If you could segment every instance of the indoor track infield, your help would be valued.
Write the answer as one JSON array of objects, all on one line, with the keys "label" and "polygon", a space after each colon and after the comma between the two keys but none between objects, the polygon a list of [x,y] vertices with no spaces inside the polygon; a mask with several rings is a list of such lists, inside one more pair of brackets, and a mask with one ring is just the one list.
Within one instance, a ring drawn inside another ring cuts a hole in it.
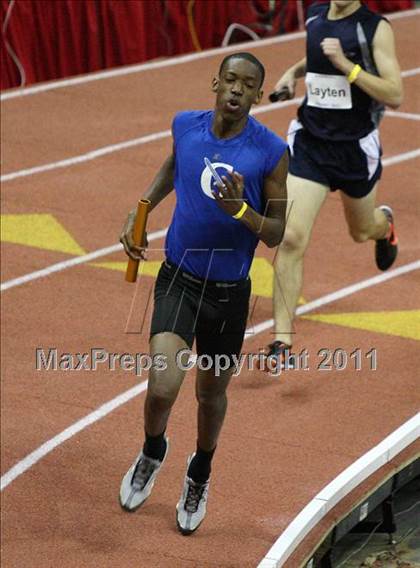
[{"label": "indoor track infield", "polygon": [[[414,415],[419,409],[417,362],[420,336],[419,160],[420,72],[418,53],[419,11],[392,20],[404,79],[405,99],[399,110],[384,117],[381,129],[385,168],[378,198],[395,209],[401,252],[394,269],[374,282],[373,244],[355,245],[348,236],[339,196],[332,193],[319,217],[306,258],[303,315],[297,320],[295,350],[308,353],[306,370],[290,371],[275,378],[247,369],[231,382],[227,417],[214,462],[207,518],[198,532],[189,539],[177,533],[174,509],[181,490],[187,457],[195,446],[196,411],[192,371],[187,376],[170,421],[171,452],[147,504],[133,515],[122,512],[118,503],[119,482],[141,446],[142,434],[142,407],[147,375],[108,369],[104,364],[96,371],[36,371],[36,349],[56,348],[58,353],[89,353],[92,347],[118,353],[147,353],[150,294],[164,246],[162,231],[168,226],[174,202],[171,196],[149,217],[150,255],[137,287],[124,282],[125,257],[117,244],[123,221],[169,152],[171,118],[177,110],[211,108],[214,102],[209,83],[223,56],[220,51],[99,75],[25,91],[26,96],[2,95],[2,454],[2,557],[5,568],[38,567],[240,568],[255,567],[302,508],[333,478]],[[274,251],[260,245],[253,269],[253,302],[244,352],[256,353],[271,340],[270,328],[261,324],[271,319],[271,267]],[[420,452],[418,439],[337,506],[308,537],[284,566],[297,568],[330,525],[391,471]],[[276,42],[262,42],[248,48],[267,65],[266,94],[283,70],[303,55],[304,41],[300,33]],[[257,118],[284,137],[297,104],[270,105],[265,95]],[[360,349],[361,370],[350,356],[344,370],[321,370],[322,350],[332,354],[339,348],[348,355]],[[324,297],[355,284],[343,297]],[[375,353],[377,370],[373,369],[371,352]],[[311,309],[312,302],[320,297],[319,306]]]}]

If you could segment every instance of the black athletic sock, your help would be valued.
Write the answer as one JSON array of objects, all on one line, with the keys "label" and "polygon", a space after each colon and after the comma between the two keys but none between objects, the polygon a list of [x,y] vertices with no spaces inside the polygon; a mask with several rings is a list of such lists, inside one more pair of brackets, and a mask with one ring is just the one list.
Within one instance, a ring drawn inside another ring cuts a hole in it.
[{"label": "black athletic sock", "polygon": [[149,436],[145,431],[145,440],[143,448],[143,453],[148,457],[162,461],[164,457],[167,445],[166,441],[164,437],[165,431],[159,435],[155,436]]},{"label": "black athletic sock", "polygon": [[187,474],[192,480],[198,483],[205,483],[209,479],[211,471],[211,462],[216,448],[210,451],[206,451],[200,448],[200,447],[197,441],[197,448],[196,453],[194,457],[190,463]]}]

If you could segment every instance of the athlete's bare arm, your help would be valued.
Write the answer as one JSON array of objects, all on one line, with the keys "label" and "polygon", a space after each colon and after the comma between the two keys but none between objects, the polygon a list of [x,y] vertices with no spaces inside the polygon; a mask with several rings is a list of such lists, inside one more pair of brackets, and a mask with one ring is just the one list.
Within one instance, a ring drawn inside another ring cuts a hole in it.
[{"label": "athlete's bare arm", "polygon": [[[270,248],[279,245],[284,235],[287,201],[287,187],[286,183],[288,167],[288,154],[286,151],[274,169],[264,180],[263,194],[266,206],[263,216],[248,206],[244,214],[238,222],[242,222]],[[233,172],[231,177],[221,176],[226,187],[221,196],[214,194],[216,200],[224,211],[232,216],[239,212],[243,204],[244,177],[237,172]]]},{"label": "athlete's bare arm", "polygon": [[[151,204],[149,210],[149,212],[161,202],[174,188],[175,151],[173,150],[172,154],[167,158],[159,170],[147,191],[141,198],[150,200]],[[123,245],[126,253],[129,257],[135,260],[139,260],[144,258],[145,250],[147,246],[147,234],[146,241],[141,248],[136,246],[133,241],[133,231],[136,215],[136,209],[130,211],[127,218],[120,237],[120,241]]]},{"label": "athlete's bare arm", "polygon": [[147,199],[151,201],[149,212],[158,205],[174,188],[175,155],[175,151],[174,148],[171,154],[162,165],[142,199]]},{"label": "athlete's bare arm", "polygon": [[290,99],[295,96],[295,92],[297,79],[305,76],[306,70],[306,57],[305,57],[299,61],[288,69],[282,76],[275,85],[274,90],[280,92],[283,88],[287,88],[289,93],[288,98]]},{"label": "athlete's bare arm", "polygon": [[[401,75],[398,61],[396,55],[394,37],[392,29],[388,22],[382,20],[378,25],[373,41],[373,54],[375,63],[379,73],[379,77],[362,70],[355,81],[356,85],[374,99],[381,103],[393,108],[398,108],[402,102],[403,96],[403,91]],[[335,67],[347,75],[352,71],[355,64],[344,55],[341,45],[340,40],[336,38],[325,38],[321,44],[324,53]]]}]

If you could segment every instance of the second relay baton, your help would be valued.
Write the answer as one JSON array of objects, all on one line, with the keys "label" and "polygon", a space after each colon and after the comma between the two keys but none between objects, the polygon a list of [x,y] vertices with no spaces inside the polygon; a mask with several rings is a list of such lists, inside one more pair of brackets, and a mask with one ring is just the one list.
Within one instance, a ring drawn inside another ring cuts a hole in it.
[{"label": "second relay baton", "polygon": [[[204,157],[204,161],[206,166],[208,167],[216,182],[218,184],[224,189],[226,190],[226,187],[223,181],[220,177],[213,165],[207,157]],[[219,190],[219,196],[221,197],[222,195]]]},{"label": "second relay baton", "polygon": [[270,102],[275,103],[273,102],[284,101],[290,98],[288,87],[284,86],[280,91],[275,91],[270,94],[268,98]]},{"label": "second relay baton", "polygon": [[[133,236],[134,244],[138,246],[142,245],[144,239],[147,219],[147,218],[151,201],[142,199],[138,201],[136,218],[133,231]],[[138,272],[139,260],[134,260],[129,258],[127,266],[125,278],[127,282],[133,283],[136,282],[137,274]]]}]

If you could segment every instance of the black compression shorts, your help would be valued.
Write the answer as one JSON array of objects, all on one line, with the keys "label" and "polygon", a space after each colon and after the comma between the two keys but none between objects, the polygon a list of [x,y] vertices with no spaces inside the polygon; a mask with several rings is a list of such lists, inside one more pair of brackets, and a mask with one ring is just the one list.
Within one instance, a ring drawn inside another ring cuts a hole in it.
[{"label": "black compression shorts", "polygon": [[161,267],[156,281],[154,293],[154,309],[151,326],[150,338],[159,333],[166,332],[172,332],[183,338],[190,349],[196,339],[197,355],[209,355],[212,359],[216,355],[227,355],[233,364],[232,355],[240,356],[248,315],[251,284],[250,278],[234,282],[219,282],[200,280],[165,260]]}]

